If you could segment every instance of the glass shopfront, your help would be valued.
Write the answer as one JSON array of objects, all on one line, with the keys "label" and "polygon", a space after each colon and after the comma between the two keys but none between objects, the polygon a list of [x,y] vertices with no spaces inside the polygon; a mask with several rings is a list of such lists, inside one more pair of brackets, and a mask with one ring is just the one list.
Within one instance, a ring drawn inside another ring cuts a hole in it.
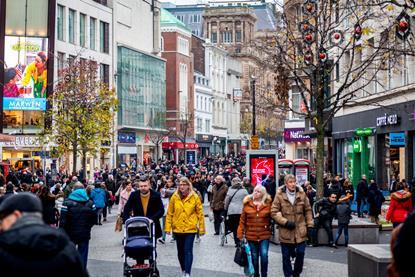
[{"label": "glass shopfront", "polygon": [[166,97],[165,93],[166,85],[166,65],[164,61],[159,58],[152,56],[124,47],[118,47],[118,58],[117,73],[119,105],[118,114],[118,121],[119,125],[131,127],[145,127],[159,129],[165,129],[165,117]]}]

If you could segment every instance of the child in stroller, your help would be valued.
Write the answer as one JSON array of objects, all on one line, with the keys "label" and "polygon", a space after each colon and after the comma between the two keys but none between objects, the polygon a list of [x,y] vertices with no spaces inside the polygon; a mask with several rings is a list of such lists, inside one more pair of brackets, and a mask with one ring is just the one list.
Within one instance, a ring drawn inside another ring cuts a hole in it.
[{"label": "child in stroller", "polygon": [[[124,237],[123,246],[124,244],[124,276],[133,277],[150,277],[159,276],[156,264],[156,242],[154,221],[146,217],[132,217],[125,222]],[[131,260],[135,260],[136,264],[131,264]]]}]

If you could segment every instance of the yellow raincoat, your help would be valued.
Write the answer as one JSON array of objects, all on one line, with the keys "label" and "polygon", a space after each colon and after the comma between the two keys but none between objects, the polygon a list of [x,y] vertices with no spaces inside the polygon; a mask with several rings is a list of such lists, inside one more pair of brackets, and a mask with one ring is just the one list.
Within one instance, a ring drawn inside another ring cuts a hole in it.
[{"label": "yellow raincoat", "polygon": [[201,235],[205,234],[205,226],[203,210],[202,204],[197,194],[192,190],[189,195],[185,199],[181,199],[177,190],[173,195],[170,200],[166,217],[166,222],[164,230],[167,232],[180,233],[198,233]]}]

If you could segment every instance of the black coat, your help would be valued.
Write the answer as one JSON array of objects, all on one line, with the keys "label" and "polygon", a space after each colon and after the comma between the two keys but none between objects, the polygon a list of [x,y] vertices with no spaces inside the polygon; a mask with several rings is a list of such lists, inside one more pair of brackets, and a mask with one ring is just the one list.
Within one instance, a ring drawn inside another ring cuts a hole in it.
[{"label": "black coat", "polygon": [[88,200],[84,202],[78,202],[70,199],[66,199],[63,203],[61,211],[60,223],[59,227],[65,230],[68,235],[72,241],[76,244],[90,240],[91,236],[91,230],[93,226],[97,223],[97,216],[96,209],[92,200]]},{"label": "black coat", "polygon": [[368,197],[369,209],[369,215],[372,216],[377,216],[381,214],[381,208],[382,204],[385,200],[385,199],[382,193],[377,187],[378,186],[373,186],[371,185],[369,189]]},{"label": "black coat", "polygon": [[319,213],[319,218],[322,220],[331,220],[335,217],[336,213],[336,203],[334,203],[330,202],[327,198],[323,198],[315,203],[316,212]]},{"label": "black coat", "polygon": [[358,184],[356,192],[356,200],[361,200],[363,198],[368,196],[368,191],[369,193],[367,181],[363,179],[361,179]]},{"label": "black coat", "polygon": [[44,277],[61,276],[65,276],[69,277],[76,276],[89,276],[83,268],[80,257],[74,245],[64,233],[48,226],[43,223],[41,219],[33,216],[23,216],[14,223],[11,229],[0,234],[0,262],[1,276],[40,276]]},{"label": "black coat", "polygon": [[55,207],[55,198],[48,195],[41,198],[41,199],[43,210],[43,219],[46,224],[56,224]]},{"label": "black coat", "polygon": [[348,201],[341,201],[343,202],[339,202],[336,207],[336,217],[338,220],[338,224],[347,224],[347,226],[350,222],[351,216],[351,209],[349,204]]},{"label": "black coat", "polygon": [[[155,224],[156,238],[160,238],[162,235],[162,231],[160,223],[160,218],[162,218],[164,214],[164,207],[159,193],[153,190],[150,190],[150,197],[147,209],[146,217],[154,221]],[[127,202],[124,207],[123,214],[123,218],[124,222],[131,216],[144,216],[144,212],[143,207],[141,202],[140,191],[135,191],[131,193],[131,194]]]}]

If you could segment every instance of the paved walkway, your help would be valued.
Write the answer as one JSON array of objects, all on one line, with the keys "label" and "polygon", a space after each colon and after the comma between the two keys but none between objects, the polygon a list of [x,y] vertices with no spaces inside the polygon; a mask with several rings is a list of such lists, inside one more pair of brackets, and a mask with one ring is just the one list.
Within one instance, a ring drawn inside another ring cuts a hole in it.
[{"label": "paved walkway", "polygon": [[[233,245],[232,238],[229,237],[229,243],[222,248],[219,244],[218,236],[213,236],[213,225],[206,216],[207,231],[207,235],[203,236],[200,243],[195,243],[194,250],[194,259],[192,276],[199,277],[226,277],[243,276],[243,269],[238,266],[233,262],[233,258],[235,249]],[[113,213],[104,225],[94,227],[90,244],[89,260],[88,269],[92,277],[118,276],[122,276],[122,234],[113,232],[116,218]],[[333,249],[325,247],[319,247],[317,248],[307,248],[304,268],[303,277],[311,276],[316,277],[320,276],[347,277],[347,252],[345,248]],[[158,244],[158,261],[161,277],[176,277],[180,276],[180,270],[177,259],[176,244],[171,242],[169,237],[165,245]],[[269,254],[269,276],[283,276],[280,246],[271,244]]]}]

